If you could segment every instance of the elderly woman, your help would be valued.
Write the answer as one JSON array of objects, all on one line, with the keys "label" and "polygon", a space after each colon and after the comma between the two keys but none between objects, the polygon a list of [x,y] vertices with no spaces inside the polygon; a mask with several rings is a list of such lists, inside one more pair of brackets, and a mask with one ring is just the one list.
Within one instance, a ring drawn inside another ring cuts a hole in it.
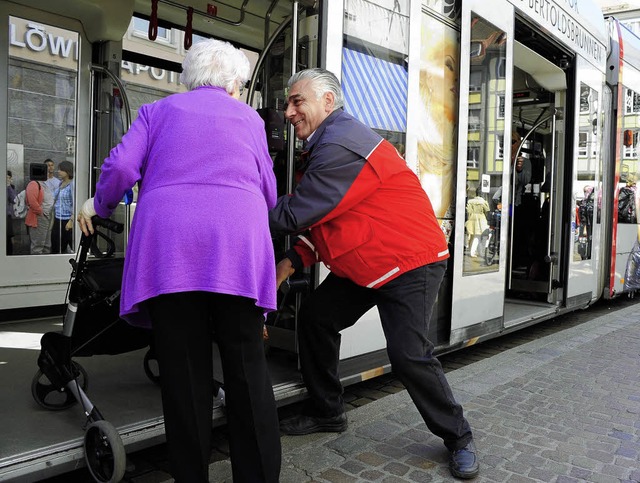
[{"label": "elderly woman", "polygon": [[92,231],[91,215],[110,216],[127,190],[139,182],[139,193],[124,268],[120,314],[132,324],[152,327],[159,368],[169,459],[176,482],[189,483],[207,481],[213,399],[212,349],[213,333],[218,344],[224,376],[233,482],[278,482],[281,460],[277,411],[264,353],[262,333],[265,312],[276,308],[275,261],[268,223],[268,211],[276,202],[276,185],[262,121],[256,112],[237,98],[250,74],[247,56],[229,44],[211,39],[195,44],[185,56],[180,80],[190,90],[141,107],[138,118],[104,162],[94,198],[84,203],[78,218],[82,232]]}]

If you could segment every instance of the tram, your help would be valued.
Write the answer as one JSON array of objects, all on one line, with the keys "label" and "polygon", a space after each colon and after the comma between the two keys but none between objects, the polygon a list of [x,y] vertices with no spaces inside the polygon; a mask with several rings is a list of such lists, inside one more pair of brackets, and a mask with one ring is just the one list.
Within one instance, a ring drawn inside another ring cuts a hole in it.
[{"label": "tram", "polygon": [[[204,36],[226,40],[245,50],[252,63],[253,75],[242,98],[262,115],[280,194],[292,193],[301,145],[285,119],[286,82],[292,73],[308,67],[323,67],[335,73],[344,85],[345,109],[393,143],[422,182],[449,243],[451,256],[428,334],[441,354],[588,306],[600,298],[634,293],[640,286],[640,254],[635,185],[638,174],[638,114],[640,110],[640,41],[615,19],[606,19],[590,0],[221,0],[70,0],[63,2],[11,0],[1,3],[0,61],[8,75],[0,77],[0,140],[8,149],[0,161],[17,193],[24,189],[35,166],[48,159],[73,163],[76,208],[92,195],[103,159],[124,134],[141,105],[185,89],[178,82],[181,61],[190,46]],[[0,223],[0,296],[0,371],[3,438],[0,442],[0,480],[32,481],[84,465],[81,428],[72,410],[51,413],[35,405],[27,388],[36,367],[39,336],[60,322],[55,318],[19,320],[21,314],[64,304],[70,270],[68,253],[31,255],[29,233],[6,199],[7,216]],[[137,368],[143,356],[136,353],[80,360],[95,380],[90,391],[130,452],[161,441],[164,433],[159,392]],[[279,295],[280,310],[268,318],[268,357],[279,405],[304,397],[305,391],[298,374],[295,329],[299,302],[328,272],[320,265],[294,276]],[[342,335],[340,373],[346,385],[390,371],[383,335],[375,308]],[[481,233],[473,254],[465,207],[475,195],[483,198],[494,215],[491,237]],[[123,235],[113,234],[119,256],[126,256],[127,229],[135,212],[135,189],[132,204],[123,202],[113,217],[126,225]],[[273,240],[277,258],[290,246],[291,239]],[[526,176],[521,176],[514,161],[521,157]]]}]

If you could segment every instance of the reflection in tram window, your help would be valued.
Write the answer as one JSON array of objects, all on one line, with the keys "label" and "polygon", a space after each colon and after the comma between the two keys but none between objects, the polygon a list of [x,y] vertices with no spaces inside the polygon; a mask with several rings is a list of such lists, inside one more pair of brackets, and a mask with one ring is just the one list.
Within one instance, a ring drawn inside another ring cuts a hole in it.
[{"label": "reflection in tram window", "polygon": [[408,69],[407,62],[409,39],[409,2],[404,0],[396,3],[390,19],[388,9],[373,2],[354,1],[347,5],[347,13],[344,17],[344,28],[345,40],[343,45],[342,86],[344,93],[344,110],[373,129],[394,145],[400,154],[404,155],[406,140],[407,97],[408,83]]},{"label": "reflection in tram window", "polygon": [[625,87],[625,111],[620,121],[622,125],[620,132],[620,144],[622,148],[622,156],[618,170],[619,174],[618,193],[618,224],[636,224],[638,207],[637,188],[637,183],[640,178],[639,147],[640,137],[638,129],[638,114],[640,114],[640,94],[630,89]]},{"label": "reflection in tram window", "polygon": [[576,193],[577,211],[576,225],[577,229],[577,235],[574,239],[574,261],[588,260],[592,258],[594,227],[597,221],[597,215],[600,208],[601,197],[600,181],[596,179],[596,175],[601,176],[598,167],[600,163],[598,135],[599,116],[598,111],[599,101],[597,92],[586,84],[581,83],[580,94],[579,134],[578,141],[577,174],[578,180],[574,186],[583,187]]},{"label": "reflection in tram window", "polygon": [[495,26],[480,17],[472,17],[471,22],[469,92],[469,123],[467,135],[468,157],[466,174],[468,202],[466,204],[467,220],[465,224],[465,245],[463,265],[463,276],[496,271],[500,268],[495,252],[491,257],[486,256],[488,250],[495,249],[495,245],[490,245],[491,233],[488,217],[494,221],[493,213],[497,204],[493,199],[501,190],[504,156],[504,133],[505,129],[504,106],[506,83],[505,75],[506,47],[506,34]]},{"label": "reflection in tram window", "polygon": [[[25,196],[27,185],[32,181],[39,181],[31,187],[37,187],[34,195],[37,202],[24,214],[13,213],[7,224],[7,234],[11,233],[7,248],[7,255],[51,254],[51,236],[53,225],[53,210],[59,178],[58,165],[63,161],[75,166],[76,162],[75,142],[76,138],[78,58],[79,36],[74,32],[16,17],[9,17],[10,40],[9,44],[8,93],[7,170],[12,172],[12,182],[18,195]],[[30,169],[31,165],[42,165],[46,161],[48,165],[44,180],[37,179]]]},{"label": "reflection in tram window", "polygon": [[638,114],[640,114],[640,94],[624,85],[625,110],[623,115],[617,120],[621,125],[619,132],[619,144],[622,148],[622,154],[617,170],[619,177],[617,188],[617,212],[616,243],[619,245],[632,247],[627,259],[624,270],[623,285],[623,291],[631,291],[640,289],[640,225],[638,225],[638,214],[640,210],[640,202],[637,185],[640,178],[639,146],[640,138],[638,127]]}]

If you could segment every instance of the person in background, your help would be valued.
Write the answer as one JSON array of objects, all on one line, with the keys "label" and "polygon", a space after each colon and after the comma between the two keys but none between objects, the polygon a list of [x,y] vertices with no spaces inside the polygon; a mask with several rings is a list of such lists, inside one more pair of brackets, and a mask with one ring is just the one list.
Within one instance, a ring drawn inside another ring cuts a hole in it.
[{"label": "person in background", "polygon": [[131,229],[123,277],[120,315],[134,325],[151,326],[158,363],[171,474],[178,483],[208,482],[213,403],[212,345],[215,337],[219,349],[224,379],[233,482],[279,482],[281,451],[277,411],[263,346],[264,313],[276,309],[276,285],[274,252],[268,224],[268,211],[276,202],[276,183],[262,119],[251,107],[238,100],[241,88],[250,76],[250,62],[242,52],[226,42],[207,40],[194,44],[186,55],[180,80],[189,90],[140,107],[138,118],[103,163],[94,198],[85,201],[77,219],[84,234],[93,231],[91,216],[109,217],[122,199],[125,191],[139,184],[136,212]]},{"label": "person in background", "polygon": [[[56,191],[60,185],[61,181],[58,176],[55,175],[55,162],[49,158],[44,161],[47,167],[47,178],[44,183],[44,187],[50,192],[52,197],[55,199],[55,195]],[[44,253],[51,253],[51,238],[53,225],[51,222],[48,227],[48,232],[46,236],[45,243]],[[52,216],[53,218],[53,213],[49,213],[50,220]]]},{"label": "person in background", "polygon": [[53,226],[51,232],[51,253],[55,254],[62,253],[67,253],[67,250],[73,251],[73,232],[74,194],[75,186],[73,182],[74,173],[73,164],[68,161],[61,161],[58,167],[58,176],[61,182],[54,192]]},{"label": "person in background", "polygon": [[594,194],[594,186],[588,185],[583,188],[584,196],[579,207],[580,233],[580,237],[584,240],[582,254],[582,259],[591,259],[592,236],[593,230],[594,206],[595,199]]},{"label": "person in background", "polygon": [[294,127],[296,136],[306,142],[308,165],[293,194],[280,197],[270,213],[270,225],[273,235],[298,234],[300,239],[277,265],[278,284],[303,267],[321,261],[332,271],[302,303],[298,320],[298,340],[301,371],[310,396],[302,413],[281,423],[281,432],[292,435],[301,435],[322,431],[343,432],[347,424],[338,369],[341,331],[353,325],[370,309],[377,306],[387,343],[387,352],[394,372],[404,384],[429,429],[443,440],[450,453],[449,468],[455,477],[473,478],[480,472],[471,429],[452,393],[439,361],[433,354],[434,346],[427,337],[432,312],[449,257],[447,244],[430,202],[417,177],[392,145],[362,123],[342,110],[343,96],[339,81],[331,72],[321,69],[309,69],[297,73],[289,79],[288,103],[285,115]]},{"label": "person in background", "polygon": [[12,183],[12,172],[7,170],[7,190],[6,213],[6,255],[13,255],[13,238],[14,234],[13,227],[13,213],[14,201],[17,194],[15,187]]},{"label": "person in background", "polygon": [[44,181],[31,179],[26,188],[26,194],[25,198],[28,209],[25,220],[30,240],[30,252],[32,255],[48,253],[50,241],[50,226],[54,197],[53,193],[47,187]]},{"label": "person in background", "polygon": [[525,191],[526,185],[530,183],[532,175],[532,168],[531,161],[527,158],[523,157],[518,151],[519,150],[523,140],[519,133],[514,129],[512,132],[512,141],[511,158],[515,171],[514,202],[514,207],[519,207],[522,202],[522,196]]},{"label": "person in background", "polygon": [[61,185],[61,180],[55,174],[55,162],[49,158],[44,161],[47,167],[47,178],[45,184],[49,189],[52,193]]},{"label": "person in background", "polygon": [[470,253],[470,257],[474,258],[478,257],[480,246],[480,241],[483,234],[488,227],[487,215],[490,211],[489,204],[482,195],[482,190],[479,185],[476,190],[476,196],[468,201],[466,205],[466,210],[468,218],[465,224],[468,233],[471,238]]},{"label": "person in background", "polygon": [[532,176],[532,168],[531,161],[527,158],[523,157],[519,151],[523,141],[523,139],[515,128],[512,131],[512,139],[511,158],[515,179],[513,188],[514,192],[512,196],[513,202],[512,212],[513,232],[513,263],[514,267],[527,265],[531,264],[530,241],[532,234],[531,228],[533,220],[528,219],[525,207],[522,203],[523,196]]}]

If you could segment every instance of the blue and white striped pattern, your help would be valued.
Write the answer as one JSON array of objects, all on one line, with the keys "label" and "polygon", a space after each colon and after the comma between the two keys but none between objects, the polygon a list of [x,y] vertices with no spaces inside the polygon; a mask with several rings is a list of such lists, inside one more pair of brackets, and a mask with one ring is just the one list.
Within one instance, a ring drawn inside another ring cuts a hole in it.
[{"label": "blue and white striped pattern", "polygon": [[404,66],[385,61],[347,48],[343,48],[343,61],[342,84],[345,100],[345,111],[372,128],[401,132],[406,132],[407,94],[408,74]]}]

